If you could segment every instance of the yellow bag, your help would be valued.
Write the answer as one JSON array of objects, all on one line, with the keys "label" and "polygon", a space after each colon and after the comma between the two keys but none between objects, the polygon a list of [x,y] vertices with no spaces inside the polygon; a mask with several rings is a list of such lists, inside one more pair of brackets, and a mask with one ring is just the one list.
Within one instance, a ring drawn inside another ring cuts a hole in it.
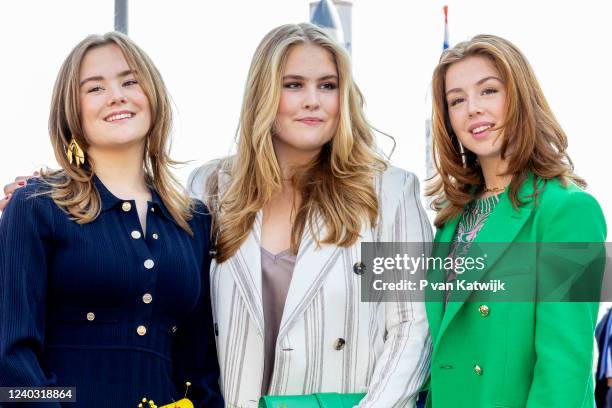
[{"label": "yellow bag", "polygon": [[165,405],[159,408],[194,408],[193,404],[189,399],[185,398],[170,404]]},{"label": "yellow bag", "polygon": [[191,384],[188,380],[185,384],[186,385],[185,398],[181,399],[182,400],[177,401],[158,407],[153,400],[147,401],[147,399],[143,398],[141,403],[137,405],[140,408],[148,407],[153,408],[194,408],[193,403],[186,397],[188,391]]},{"label": "yellow bag", "polygon": [[143,398],[142,403],[139,404],[138,407],[147,407],[147,404],[149,407],[162,408],[194,408],[193,404],[189,399],[185,398],[182,399],[160,407],[157,407],[157,405],[155,405],[154,401],[147,401],[146,398]]}]

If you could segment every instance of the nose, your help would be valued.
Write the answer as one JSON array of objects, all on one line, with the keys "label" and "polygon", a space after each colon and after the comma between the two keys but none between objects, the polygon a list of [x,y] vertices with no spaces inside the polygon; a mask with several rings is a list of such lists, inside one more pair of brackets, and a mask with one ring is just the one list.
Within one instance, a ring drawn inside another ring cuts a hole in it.
[{"label": "nose", "polygon": [[108,106],[110,106],[127,103],[127,99],[125,95],[124,96],[123,88],[120,86],[112,86],[111,89],[111,94],[110,92],[108,103],[107,101]]},{"label": "nose", "polygon": [[305,93],[303,103],[303,108],[306,110],[314,110],[318,109],[320,105],[318,92],[318,88],[315,86],[306,86],[305,89]]},{"label": "nose", "polygon": [[468,108],[468,113],[470,117],[472,117],[483,113],[483,109],[478,98],[471,98],[467,100]]}]

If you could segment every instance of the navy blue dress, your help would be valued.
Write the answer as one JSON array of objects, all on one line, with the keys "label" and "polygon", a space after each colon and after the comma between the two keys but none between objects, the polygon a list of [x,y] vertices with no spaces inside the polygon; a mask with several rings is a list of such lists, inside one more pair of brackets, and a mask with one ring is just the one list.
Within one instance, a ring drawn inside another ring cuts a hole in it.
[{"label": "navy blue dress", "polygon": [[[78,225],[47,196],[34,194],[47,188],[42,182],[31,180],[27,186],[16,191],[0,221],[0,386],[75,386],[77,403],[43,404],[56,407],[135,407],[144,396],[160,405],[182,398],[187,380],[192,383],[189,395],[197,407],[223,407],[218,382],[219,373],[210,305],[209,276],[209,245],[210,217],[200,201],[190,225],[194,233],[193,238],[176,224],[156,192],[152,190],[152,201],[148,203],[146,237],[142,231],[134,202],[118,199],[95,177],[95,185],[101,197],[102,211],[94,222]],[[14,406],[24,407],[29,404],[21,403]]]}]

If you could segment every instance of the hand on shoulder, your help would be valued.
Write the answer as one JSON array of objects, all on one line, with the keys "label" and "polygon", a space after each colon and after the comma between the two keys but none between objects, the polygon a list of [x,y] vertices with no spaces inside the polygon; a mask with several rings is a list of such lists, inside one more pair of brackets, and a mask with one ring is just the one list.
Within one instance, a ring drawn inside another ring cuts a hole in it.
[{"label": "hand on shoulder", "polygon": [[28,176],[19,176],[15,178],[14,182],[9,183],[5,185],[3,189],[4,193],[4,197],[0,201],[0,212],[4,211],[16,190],[23,187],[27,185],[28,179],[33,178],[39,177],[40,175],[38,171],[35,171],[32,175]]}]

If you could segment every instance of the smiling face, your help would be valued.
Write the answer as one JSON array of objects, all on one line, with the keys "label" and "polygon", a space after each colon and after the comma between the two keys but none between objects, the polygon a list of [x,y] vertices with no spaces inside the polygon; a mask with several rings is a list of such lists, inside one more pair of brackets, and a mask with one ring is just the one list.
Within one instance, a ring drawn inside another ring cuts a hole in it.
[{"label": "smiling face", "polygon": [[151,126],[151,113],[148,99],[129,66],[120,48],[114,44],[109,44],[90,49],[84,56],[81,64],[79,77],[80,87],[80,119],[90,151],[95,150],[124,148],[136,144],[144,145],[145,138]]},{"label": "smiling face", "polygon": [[339,80],[335,61],[332,54],[320,46],[307,43],[296,45],[290,49],[282,76],[282,88],[278,110],[275,120],[273,141],[277,155],[283,155],[314,156],[320,151],[323,145],[331,140],[337,128],[339,115]]},{"label": "smiling face", "polygon": [[472,56],[456,62],[449,66],[445,76],[445,91],[451,125],[454,132],[464,147],[476,154],[481,161],[491,159],[500,159],[502,142],[499,127],[503,125],[505,121],[507,107],[505,86],[500,74],[494,65],[489,59],[477,56]]}]

